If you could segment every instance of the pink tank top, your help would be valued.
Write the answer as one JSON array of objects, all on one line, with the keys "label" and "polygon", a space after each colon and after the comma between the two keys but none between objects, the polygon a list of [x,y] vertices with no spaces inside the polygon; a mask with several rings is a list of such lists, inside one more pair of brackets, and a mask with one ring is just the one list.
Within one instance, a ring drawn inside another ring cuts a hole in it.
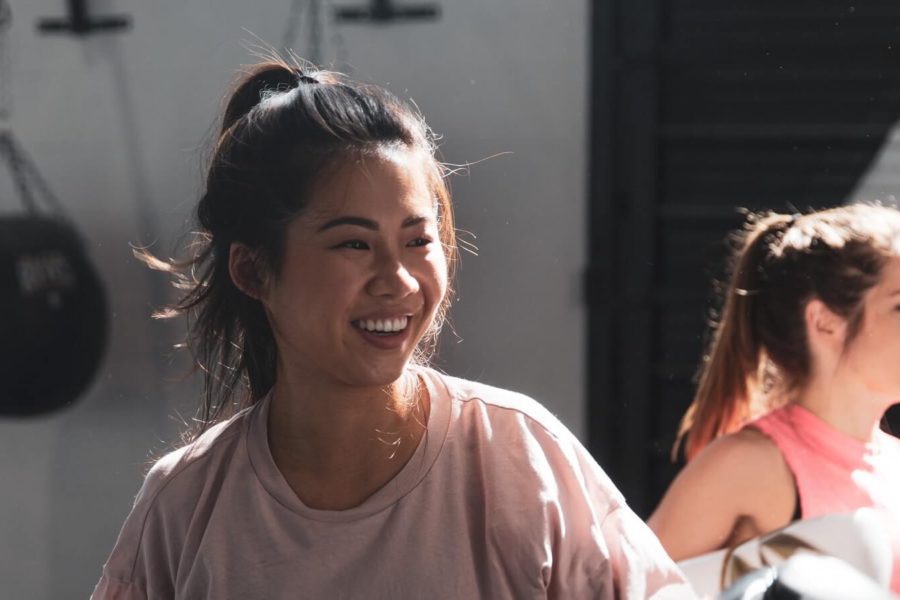
[{"label": "pink tank top", "polygon": [[798,492],[801,518],[806,519],[826,514],[849,512],[859,508],[870,507],[881,509],[886,516],[893,534],[894,562],[891,587],[894,592],[900,592],[900,440],[879,430],[873,442],[865,443],[837,430],[803,407],[791,404],[770,413],[748,424],[761,431],[777,445],[794,477]]}]

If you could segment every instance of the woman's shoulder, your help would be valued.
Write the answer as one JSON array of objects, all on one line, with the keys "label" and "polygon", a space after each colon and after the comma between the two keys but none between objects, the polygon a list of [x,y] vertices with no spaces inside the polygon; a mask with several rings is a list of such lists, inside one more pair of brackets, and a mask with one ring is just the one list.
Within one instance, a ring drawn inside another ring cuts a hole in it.
[{"label": "woman's shoulder", "polygon": [[721,548],[737,535],[742,537],[741,527],[767,532],[784,524],[790,519],[796,501],[791,473],[777,446],[758,429],[746,427],[738,431],[715,439],[686,464],[670,487],[649,522],[672,555],[678,560]]},{"label": "woman's shoulder", "polygon": [[219,476],[223,465],[227,465],[238,446],[246,422],[253,410],[252,407],[241,411],[229,419],[211,427],[193,441],[167,453],[155,461],[146,476],[135,502],[134,510],[149,511],[160,503],[175,503],[188,502],[199,493],[211,477]]},{"label": "woman's shoulder", "polygon": [[644,597],[662,586],[683,580],[641,520],[627,506],[624,497],[579,440],[538,400],[518,392],[429,370],[438,390],[445,389],[455,413],[449,444],[445,444],[440,472],[465,482],[442,489],[442,496],[449,496],[448,489],[464,494],[469,505],[480,487],[485,498],[472,506],[482,520],[485,505],[490,509],[490,540],[489,547],[514,548],[520,556],[530,547],[543,563],[539,567],[550,586],[548,594],[554,597],[596,595],[602,589],[630,597]]},{"label": "woman's shoulder", "polygon": [[[527,395],[499,387],[431,371],[432,376],[439,378],[448,391],[454,405],[454,412],[451,439],[462,444],[466,451],[457,453],[479,463],[479,468],[491,464],[498,479],[532,477],[537,481],[548,483],[549,478],[555,482],[551,487],[558,485],[593,496],[598,508],[611,509],[624,503],[621,493],[580,441],[563,423],[538,401]],[[479,449],[477,459],[473,458],[473,448]],[[520,480],[512,484],[522,485]]]},{"label": "woman's shoulder", "polygon": [[516,423],[522,426],[539,428],[555,438],[568,440],[574,437],[564,424],[539,401],[525,394],[488,384],[445,374],[432,369],[427,369],[431,376],[441,381],[447,390],[452,401],[457,404],[459,411],[464,414],[477,413],[480,417],[494,421],[508,421],[512,424]]},{"label": "woman's shoulder", "polygon": [[789,500],[793,497],[793,475],[780,449],[765,433],[753,427],[745,427],[738,431],[718,438],[712,442],[690,461],[679,477],[688,488],[706,490],[710,498],[721,496],[732,499],[742,515],[753,515],[760,512],[759,507],[772,503],[773,490]]},{"label": "woman's shoulder", "polygon": [[156,461],[147,474],[104,570],[104,578],[122,582],[130,582],[146,577],[148,573],[167,569],[179,554],[182,538],[198,507],[198,501],[204,490],[210,488],[210,480],[223,477],[223,465],[228,465],[235,452],[251,408],[241,412],[229,419],[212,427],[192,442],[166,454]]},{"label": "woman's shoulder", "polygon": [[779,448],[767,434],[764,430],[755,426],[755,422],[736,432],[719,437],[709,444],[692,462],[708,467],[712,467],[725,473],[730,471],[736,466],[741,465],[734,474],[743,476],[756,472],[771,472],[771,468],[784,466],[784,459]]}]

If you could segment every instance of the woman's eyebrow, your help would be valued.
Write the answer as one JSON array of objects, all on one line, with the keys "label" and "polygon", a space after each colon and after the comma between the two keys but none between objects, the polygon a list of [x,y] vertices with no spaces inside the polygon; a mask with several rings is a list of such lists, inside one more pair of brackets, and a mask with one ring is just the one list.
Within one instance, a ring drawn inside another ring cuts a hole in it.
[{"label": "woman's eyebrow", "polygon": [[[378,223],[370,219],[354,216],[342,216],[328,221],[319,227],[317,231],[322,232],[337,227],[347,225],[356,226],[375,231],[379,230]],[[412,227],[420,224],[430,219],[425,216],[415,215],[407,218],[403,221],[402,226],[404,228]]]},{"label": "woman's eyebrow", "polygon": [[402,226],[404,228],[415,226],[428,221],[429,217],[421,215],[411,216],[403,221]]},{"label": "woman's eyebrow", "polygon": [[349,216],[343,216],[331,220],[319,227],[317,231],[322,232],[339,226],[348,225],[356,226],[376,231],[380,228],[375,221],[361,217]]}]

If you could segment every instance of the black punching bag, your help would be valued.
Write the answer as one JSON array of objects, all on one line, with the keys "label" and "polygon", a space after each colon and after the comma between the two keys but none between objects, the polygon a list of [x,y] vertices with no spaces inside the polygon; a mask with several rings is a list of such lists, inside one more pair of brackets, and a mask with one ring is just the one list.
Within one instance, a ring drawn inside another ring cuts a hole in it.
[{"label": "black punching bag", "polygon": [[[7,122],[9,108],[5,100],[10,78],[8,64],[0,64],[0,160],[6,166],[25,209],[24,213],[0,214],[0,417],[36,415],[49,412],[74,402],[93,379],[102,358],[107,334],[106,300],[102,286],[86,255],[81,239],[59,203],[33,163],[19,146]],[[6,31],[12,22],[8,0],[0,0],[0,56],[7,56]],[[42,211],[38,205],[39,198],[46,205]]]},{"label": "black punching bag", "polygon": [[101,283],[86,255],[80,237],[69,223],[54,216],[28,213],[0,216],[0,416],[26,416],[49,412],[72,403],[90,384],[101,362],[107,335],[106,299]]}]

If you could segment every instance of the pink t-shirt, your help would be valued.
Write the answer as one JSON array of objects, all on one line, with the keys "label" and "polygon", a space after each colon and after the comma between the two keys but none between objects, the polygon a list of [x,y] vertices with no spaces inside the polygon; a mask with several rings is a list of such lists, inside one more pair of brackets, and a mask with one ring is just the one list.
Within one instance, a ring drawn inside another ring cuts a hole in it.
[{"label": "pink t-shirt", "polygon": [[862,442],[834,428],[801,406],[791,404],[761,417],[748,425],[761,431],[777,445],[794,477],[799,495],[801,518],[805,519],[827,514],[844,513],[866,507],[877,508],[885,521],[885,528],[893,533],[894,563],[891,588],[900,594],[900,440],[879,430],[871,443]]},{"label": "pink t-shirt", "polygon": [[267,444],[267,400],[208,431],[197,441],[162,458],[149,473],[94,592],[93,599],[132,599],[423,598],[693,598],[693,592],[650,530],[626,505],[620,493],[574,436],[540,405],[525,396],[419,369],[432,403],[426,434],[411,459],[396,477],[356,508],[339,511],[312,510],[299,500],[275,466]]}]

